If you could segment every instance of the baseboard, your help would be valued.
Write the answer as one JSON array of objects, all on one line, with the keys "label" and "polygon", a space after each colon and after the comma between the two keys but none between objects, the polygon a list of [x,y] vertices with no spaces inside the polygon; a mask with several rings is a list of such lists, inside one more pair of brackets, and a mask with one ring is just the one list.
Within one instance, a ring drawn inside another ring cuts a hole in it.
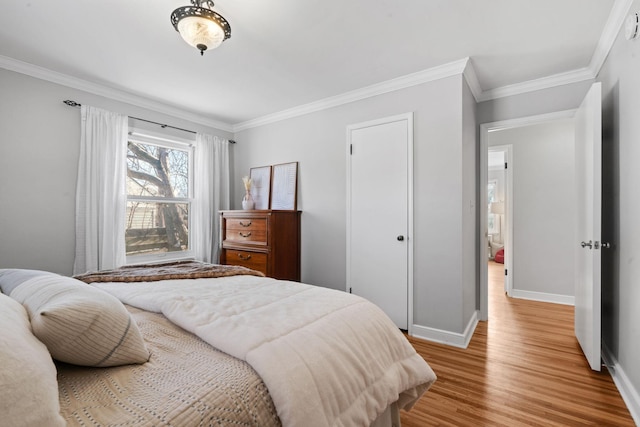
[{"label": "baseboard", "polygon": [[520,290],[516,289],[512,289],[511,296],[517,298],[538,301],[543,302],[547,302],[566,305],[575,305],[575,297],[571,296],[538,292]]},{"label": "baseboard", "polygon": [[467,348],[478,323],[478,311],[474,311],[463,333],[457,333],[419,325],[412,325],[412,336],[429,341],[436,342],[462,348]]},{"label": "baseboard", "polygon": [[636,425],[640,425],[640,394],[633,385],[613,354],[603,342],[602,347],[602,358],[615,384],[619,391],[622,398],[630,412],[631,415]]}]

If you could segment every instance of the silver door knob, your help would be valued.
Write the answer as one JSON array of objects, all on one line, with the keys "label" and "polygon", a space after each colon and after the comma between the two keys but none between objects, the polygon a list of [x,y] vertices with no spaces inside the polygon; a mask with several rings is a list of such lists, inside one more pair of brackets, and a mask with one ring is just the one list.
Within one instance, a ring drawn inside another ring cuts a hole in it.
[{"label": "silver door knob", "polygon": [[589,247],[589,249],[591,249],[593,245],[591,240],[588,241],[590,242],[586,242],[582,241],[581,244],[581,246],[582,248]]},{"label": "silver door knob", "polygon": [[612,245],[608,242],[601,242],[601,248],[604,249],[611,249],[612,247]]},{"label": "silver door knob", "polygon": [[400,235],[398,237],[397,235],[397,239],[398,241],[402,241],[404,240],[404,236]]}]

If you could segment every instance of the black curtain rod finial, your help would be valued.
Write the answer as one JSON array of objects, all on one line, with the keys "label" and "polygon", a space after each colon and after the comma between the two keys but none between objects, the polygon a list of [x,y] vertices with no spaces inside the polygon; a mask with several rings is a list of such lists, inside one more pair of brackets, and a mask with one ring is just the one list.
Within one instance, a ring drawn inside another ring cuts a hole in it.
[{"label": "black curtain rod finial", "polygon": [[81,104],[71,100],[64,100],[63,103],[69,106],[74,107],[80,107],[81,105]]}]

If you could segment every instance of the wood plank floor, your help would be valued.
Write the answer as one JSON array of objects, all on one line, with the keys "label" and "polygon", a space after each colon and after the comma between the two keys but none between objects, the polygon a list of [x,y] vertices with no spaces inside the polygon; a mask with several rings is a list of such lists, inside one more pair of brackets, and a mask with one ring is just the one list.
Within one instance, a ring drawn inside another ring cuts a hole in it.
[{"label": "wood plank floor", "polygon": [[402,427],[423,426],[578,426],[586,425],[603,426],[631,426],[635,425],[606,368],[600,373],[591,371],[573,334],[573,307],[505,297],[502,283],[503,265],[491,262],[489,266],[489,322],[480,322],[467,349],[460,349],[409,337],[410,341],[438,375],[438,380],[410,412],[401,411]]}]

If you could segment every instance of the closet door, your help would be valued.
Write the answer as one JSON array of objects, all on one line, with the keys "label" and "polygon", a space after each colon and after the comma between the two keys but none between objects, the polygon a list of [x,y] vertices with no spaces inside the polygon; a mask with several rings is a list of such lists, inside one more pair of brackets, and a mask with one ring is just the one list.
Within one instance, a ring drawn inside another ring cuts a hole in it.
[{"label": "closet door", "polygon": [[349,126],[347,135],[348,145],[347,280],[347,291],[361,296],[381,307],[400,329],[407,330],[410,324],[410,305],[412,238],[410,196],[412,173],[412,115],[408,114]]}]

